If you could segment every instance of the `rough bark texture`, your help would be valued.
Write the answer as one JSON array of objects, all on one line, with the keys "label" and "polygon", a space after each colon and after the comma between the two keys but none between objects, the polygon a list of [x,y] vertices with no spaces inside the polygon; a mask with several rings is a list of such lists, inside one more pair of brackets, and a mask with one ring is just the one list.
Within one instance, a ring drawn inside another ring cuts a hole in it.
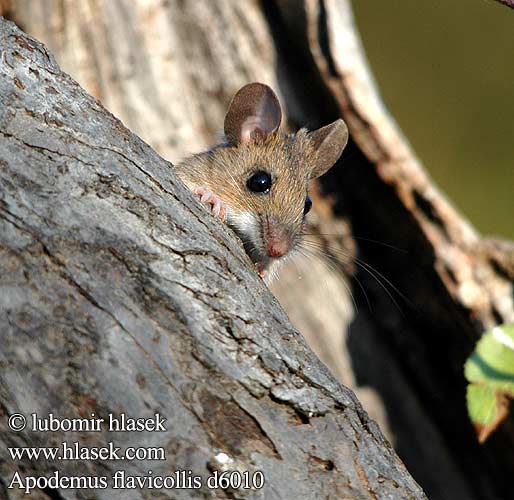
[{"label": "rough bark texture", "polygon": [[[382,104],[366,64],[347,0],[279,0],[271,1],[204,0],[161,1],[103,0],[73,2],[20,0],[11,5],[10,16],[27,31],[48,44],[62,66],[129,127],[171,161],[215,141],[229,97],[243,84],[257,79],[275,87],[285,105],[291,128],[307,125],[313,129],[341,116],[347,121],[353,139],[339,166],[323,184],[326,197],[316,196],[312,231],[317,242],[332,258],[327,265],[321,259],[301,261],[286,269],[273,289],[297,328],[339,379],[354,388],[361,401],[391,439],[402,458],[431,499],[503,499],[513,496],[514,434],[512,419],[482,448],[477,443],[465,411],[462,365],[482,330],[494,324],[514,320],[514,253],[512,244],[484,239],[456,212],[433,185]],[[386,276],[410,301],[402,300],[380,276],[398,303],[397,307],[368,271],[367,264]],[[348,274],[358,310],[346,292]],[[398,247],[399,251],[365,240],[371,239]],[[364,264],[352,259],[356,251]]]},{"label": "rough bark texture", "polygon": [[[71,4],[50,0],[38,1],[20,0],[10,15],[27,32],[46,43],[63,68],[130,128],[157,150],[163,157],[176,161],[186,155],[203,149],[214,142],[221,131],[225,112],[231,97],[241,86],[250,81],[261,81],[269,84],[280,93],[282,102],[288,103],[296,95],[279,85],[284,67],[280,48],[275,45],[269,20],[258,1],[184,1],[178,2],[88,1]],[[319,276],[310,272],[313,257],[305,261],[299,261],[283,272],[281,281],[272,288],[286,308],[293,322],[341,382],[355,387],[349,355],[341,356],[342,337],[353,314],[346,275],[334,266],[328,267],[317,258],[315,264]],[[333,221],[330,206],[318,196],[315,201],[316,214],[310,219],[316,224],[312,231],[335,234],[332,246],[351,255],[353,246],[346,221]],[[368,409],[383,429],[387,427],[381,406],[368,404]],[[313,110],[312,117],[297,123],[322,126],[326,124]],[[304,307],[300,297],[312,297],[311,305]],[[367,389],[358,398],[372,399]],[[272,6],[273,2],[265,2],[265,6]]]},{"label": "rough bark texture", "polygon": [[[1,323],[0,434],[1,474],[4,498],[22,498],[22,491],[5,489],[16,469],[27,475],[47,475],[56,469],[67,475],[109,476],[120,467],[132,474],[170,474],[177,469],[187,469],[205,477],[220,451],[227,453],[241,469],[264,471],[265,489],[243,492],[216,492],[219,498],[425,498],[373,421],[369,420],[351,392],[338,384],[305,344],[260,279],[254,273],[235,237],[196,203],[175,178],[169,165],[63,73],[42,46],[2,19],[0,23],[0,151],[1,181],[0,224],[1,252],[0,305]],[[167,418],[166,433],[14,433],[8,430],[5,416],[16,412],[69,417],[126,413],[132,416],[152,416],[156,411]],[[166,462],[91,462],[11,461],[6,446],[55,446],[78,439],[89,447],[113,441],[119,446],[163,446],[168,456]],[[99,490],[84,492],[64,489],[39,493],[54,498],[124,498],[127,493]],[[160,490],[161,498],[210,498],[214,492],[203,490]],[[155,491],[130,490],[129,498],[155,498]]]}]

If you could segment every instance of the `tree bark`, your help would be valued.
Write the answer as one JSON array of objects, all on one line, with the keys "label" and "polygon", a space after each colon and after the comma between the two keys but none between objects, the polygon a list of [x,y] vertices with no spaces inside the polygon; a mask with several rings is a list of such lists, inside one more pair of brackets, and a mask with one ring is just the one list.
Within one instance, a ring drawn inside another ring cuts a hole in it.
[{"label": "tree bark", "polygon": [[[511,476],[514,471],[514,431],[511,419],[482,448],[477,444],[465,410],[463,364],[482,330],[495,324],[514,320],[513,289],[514,261],[512,244],[482,238],[433,185],[380,100],[361,47],[347,0],[203,1],[138,2],[129,0],[68,2],[20,0],[11,6],[11,17],[27,31],[46,42],[64,68],[128,126],[169,159],[175,160],[213,142],[231,95],[247,81],[263,81],[278,90],[292,129],[307,125],[313,129],[341,116],[347,121],[353,139],[342,161],[316,192],[312,239],[331,257],[328,264],[322,259],[295,262],[272,288],[294,324],[340,381],[354,389],[372,417],[377,420],[430,498],[502,499],[512,496]],[[395,250],[368,240],[386,243],[400,249]],[[390,280],[403,296],[398,295],[385,280]],[[356,312],[347,288],[355,294]]]},{"label": "tree bark", "polygon": [[[306,345],[256,274],[233,234],[206,212],[176,179],[169,165],[61,71],[44,47],[4,20],[0,20],[0,83],[1,247],[0,270],[1,358],[0,399],[3,417],[0,422],[1,474],[4,498],[24,498],[22,490],[7,488],[17,470],[24,476],[48,475],[56,471],[68,476],[111,476],[118,468],[135,475],[170,475],[176,470],[189,470],[205,479],[220,452],[226,453],[240,470],[262,470],[266,483],[263,490],[215,492],[226,498],[425,498],[374,423],[370,421],[351,391],[339,385]],[[9,431],[6,416],[17,412],[73,418],[125,413],[133,417],[147,417],[157,413],[166,418],[166,432],[81,433]],[[101,446],[112,440],[117,446],[162,446],[166,452],[166,461],[74,461],[11,460],[7,446],[52,446],[80,440],[83,446]],[[206,487],[199,490],[158,490],[161,498],[213,498]],[[39,491],[39,498],[85,498],[79,490]],[[126,498],[126,493],[99,489],[87,492],[87,498]],[[154,498],[152,490],[130,490],[130,498]]]}]

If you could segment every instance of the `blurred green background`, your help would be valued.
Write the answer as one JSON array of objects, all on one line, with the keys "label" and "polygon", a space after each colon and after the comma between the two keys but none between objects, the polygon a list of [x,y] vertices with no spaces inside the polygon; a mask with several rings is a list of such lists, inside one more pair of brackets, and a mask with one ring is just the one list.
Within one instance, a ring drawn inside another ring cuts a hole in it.
[{"label": "blurred green background", "polygon": [[385,102],[431,175],[450,199],[482,233],[514,239],[514,11],[491,0],[436,0],[421,2],[409,0],[352,0],[356,20],[370,64]]}]

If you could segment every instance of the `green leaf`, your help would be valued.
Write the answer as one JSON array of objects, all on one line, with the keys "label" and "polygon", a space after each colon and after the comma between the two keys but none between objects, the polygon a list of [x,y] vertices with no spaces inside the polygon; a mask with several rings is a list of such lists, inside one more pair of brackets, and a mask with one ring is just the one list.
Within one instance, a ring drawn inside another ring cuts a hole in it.
[{"label": "green leaf", "polygon": [[483,334],[474,351],[465,364],[465,376],[469,383],[467,390],[467,401],[468,413],[475,427],[480,442],[484,442],[490,435],[508,415],[509,398],[514,398],[514,324],[498,326]]}]

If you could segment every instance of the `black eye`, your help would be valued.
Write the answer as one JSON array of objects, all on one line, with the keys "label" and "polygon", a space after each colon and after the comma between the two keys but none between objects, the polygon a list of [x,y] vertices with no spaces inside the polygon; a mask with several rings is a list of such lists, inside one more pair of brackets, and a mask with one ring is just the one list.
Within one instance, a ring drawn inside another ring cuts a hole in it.
[{"label": "black eye", "polygon": [[270,174],[266,172],[262,171],[258,171],[249,178],[247,182],[247,186],[250,191],[258,193],[265,193],[269,192],[272,184],[272,180]]},{"label": "black eye", "polygon": [[309,195],[307,195],[304,207],[303,215],[305,216],[311,209],[312,207],[312,201]]}]

